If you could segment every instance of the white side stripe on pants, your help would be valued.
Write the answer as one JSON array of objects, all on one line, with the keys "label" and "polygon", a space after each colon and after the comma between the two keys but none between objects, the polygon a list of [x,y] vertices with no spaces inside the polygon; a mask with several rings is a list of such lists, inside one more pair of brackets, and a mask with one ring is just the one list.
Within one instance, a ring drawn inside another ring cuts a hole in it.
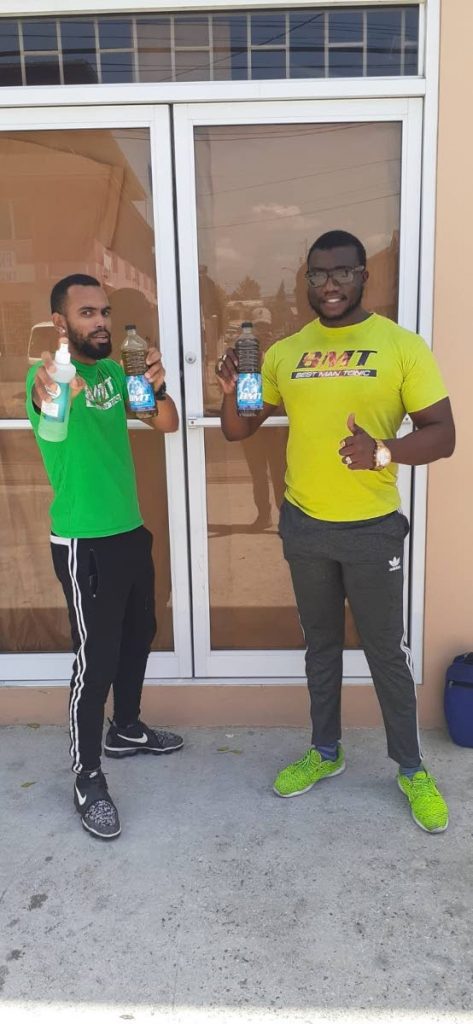
[{"label": "white side stripe on pants", "polygon": [[50,541],[68,547],[68,566],[72,589],[73,601],[80,641],[79,648],[76,655],[74,676],[71,682],[71,694],[69,714],[71,745],[71,755],[73,759],[73,769],[76,773],[81,771],[82,765],[80,760],[79,737],[77,714],[80,698],[84,685],[84,678],[86,666],[85,647],[87,636],[83,615],[81,595],[77,577],[77,539],[60,538],[52,536]]},{"label": "white side stripe on pants", "polygon": [[405,656],[407,666],[411,675],[413,684],[416,704],[416,728],[419,753],[421,760],[423,756],[421,748],[419,729],[418,710],[417,693],[414,675],[414,667],[412,653],[407,643],[407,634],[405,629],[400,645],[401,649]]}]

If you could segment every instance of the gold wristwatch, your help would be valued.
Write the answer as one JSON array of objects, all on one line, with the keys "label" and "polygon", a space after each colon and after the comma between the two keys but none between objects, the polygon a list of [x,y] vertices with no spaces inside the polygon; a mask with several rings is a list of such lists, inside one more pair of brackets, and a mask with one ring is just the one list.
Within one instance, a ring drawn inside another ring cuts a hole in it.
[{"label": "gold wristwatch", "polygon": [[382,440],[375,440],[375,447],[373,456],[374,460],[374,469],[379,470],[386,468],[392,460],[391,451]]}]

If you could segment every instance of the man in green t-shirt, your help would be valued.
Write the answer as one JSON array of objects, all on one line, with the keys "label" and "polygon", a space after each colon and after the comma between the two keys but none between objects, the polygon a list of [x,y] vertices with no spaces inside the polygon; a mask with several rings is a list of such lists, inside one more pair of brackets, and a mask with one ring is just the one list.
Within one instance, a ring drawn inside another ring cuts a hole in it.
[{"label": "man in green t-shirt", "polygon": [[[312,745],[302,758],[279,772],[273,787],[281,798],[304,793],[321,780],[340,774],[346,768],[341,739],[341,693],[345,603],[348,598],[368,662],[384,718],[389,756],[399,764],[398,783],[409,802],[415,822],[428,832],[443,832],[448,826],[448,807],[423,763],[418,734],[416,695],[403,621],[403,549],[409,523],[400,510],[396,465],[423,465],[453,454],[456,435],[449,400],[434,357],[423,340],[384,317],[365,311],[361,302],[368,275],[365,248],[357,238],[345,231],[332,231],[318,238],[309,251],[307,277],[309,301],[318,317],[294,335],[277,342],[267,352],[262,363],[264,410],[252,419],[238,417],[235,400],[237,360],[233,349],[228,349],[215,368],[223,393],[221,424],[227,440],[241,440],[251,435],[283,403],[289,420],[285,498],[281,508],[279,531],[290,570],[307,648],[306,665],[311,706]],[[396,435],[406,412],[410,415],[416,430],[400,439]]]},{"label": "man in green t-shirt", "polygon": [[[75,656],[71,683],[69,717],[74,776],[74,801],[85,830],[106,841],[120,835],[119,817],[100,766],[104,710],[109,688],[113,685],[114,713],[105,741],[104,754],[118,758],[144,753],[167,754],[184,746],[182,738],[166,731],[150,729],[139,719],[142,688],[148,655],[156,627],[154,612],[154,571],[151,551],[153,535],[144,527],[138,501],[135,472],[127,428],[127,386],[123,369],[111,358],[111,312],[108,297],[96,279],[77,273],[57,282],[51,293],[52,319],[60,337],[66,338],[77,374],[72,383],[73,397],[66,440],[54,443],[42,439],[38,433],[41,406],[52,395],[54,363],[50,354],[44,352],[41,363],[29,369],[26,384],[26,407],[53,491],[51,510],[51,545],[54,568],[67,600]],[[156,392],[158,414],[148,421],[161,433],[178,430],[178,414],[172,398],[166,393],[165,374],[158,349],[150,348],[147,355],[147,377]]]}]

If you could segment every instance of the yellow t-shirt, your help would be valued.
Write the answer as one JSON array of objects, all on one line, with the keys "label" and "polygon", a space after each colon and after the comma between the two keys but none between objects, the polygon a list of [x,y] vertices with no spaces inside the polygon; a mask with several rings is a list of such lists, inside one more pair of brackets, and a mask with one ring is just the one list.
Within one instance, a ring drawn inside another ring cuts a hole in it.
[{"label": "yellow t-shirt", "polygon": [[329,328],[314,320],[297,333],[274,344],[265,355],[262,372],[264,401],[274,405],[284,404],[289,421],[289,435],[287,449],[286,498],[313,518],[339,522],[369,519],[389,513],[400,507],[397,485],[397,466],[392,464],[382,471],[349,470],[342,462],[338,452],[341,440],[348,435],[347,417],[354,412],[356,423],[377,439],[394,438],[405,414],[422,410],[446,397],[447,393],[435,359],[422,338],[377,314],[372,314],[364,322],[349,327]]}]

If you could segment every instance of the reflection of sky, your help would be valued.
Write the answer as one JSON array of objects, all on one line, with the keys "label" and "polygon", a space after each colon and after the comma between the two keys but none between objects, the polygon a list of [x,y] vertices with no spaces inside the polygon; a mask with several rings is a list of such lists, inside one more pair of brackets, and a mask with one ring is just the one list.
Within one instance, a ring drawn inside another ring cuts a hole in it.
[{"label": "reflection of sky", "polygon": [[360,236],[370,256],[386,248],[399,224],[401,125],[394,123],[363,124],[228,126],[196,129],[196,144],[199,232],[199,262],[207,265],[210,276],[228,290],[233,290],[246,274],[257,279],[264,293],[275,292],[282,278],[292,288],[295,273],[313,240],[322,232],[336,228],[348,230]]},{"label": "reflection of sky", "polygon": [[119,129],[112,131],[114,140],[121,150],[144,191],[146,199],[142,200],[135,200],[133,204],[144,219],[153,228],[152,182],[151,177],[149,129]]}]

